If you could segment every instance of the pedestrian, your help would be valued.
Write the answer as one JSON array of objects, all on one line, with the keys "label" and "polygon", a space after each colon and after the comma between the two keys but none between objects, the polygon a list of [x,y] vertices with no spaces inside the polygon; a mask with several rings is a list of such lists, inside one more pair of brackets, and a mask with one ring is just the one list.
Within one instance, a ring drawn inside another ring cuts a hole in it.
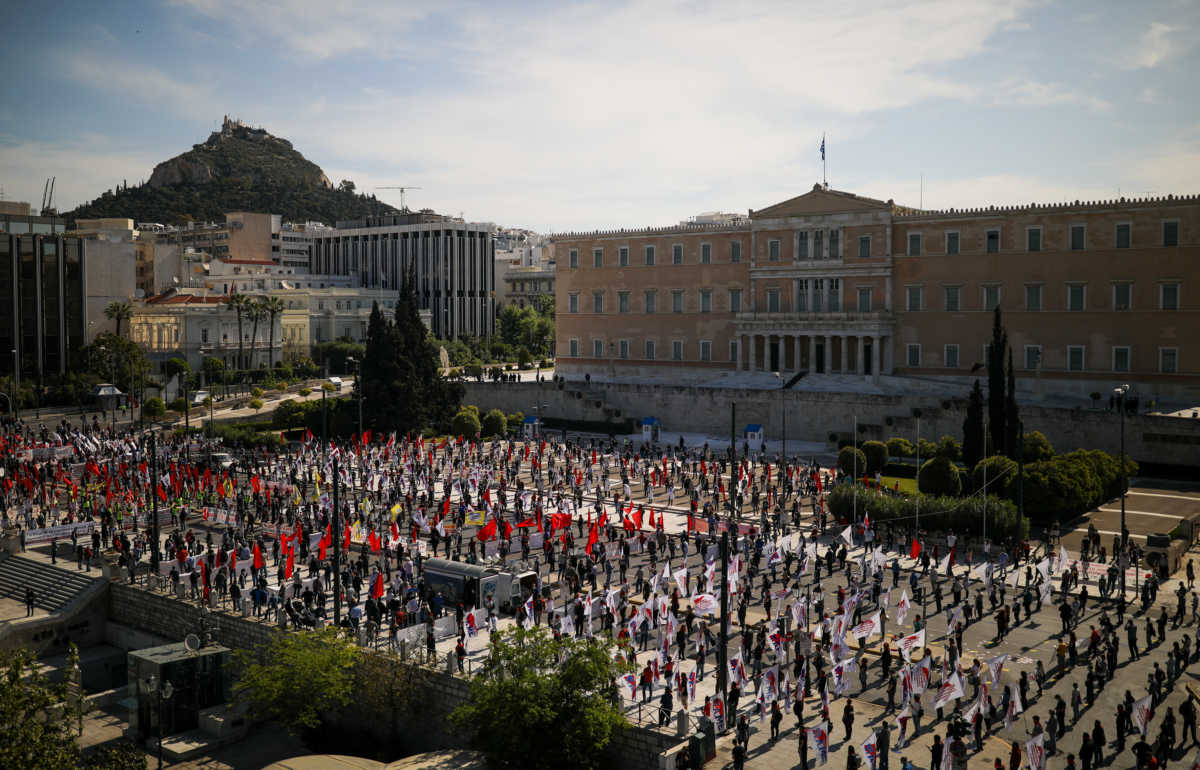
[{"label": "pedestrian", "polygon": [[777,699],[772,705],[771,724],[770,722],[771,734],[771,741],[777,740],[780,732],[780,725],[783,719],[783,712]]},{"label": "pedestrian", "polygon": [[944,750],[944,745],[940,736],[935,734],[930,750],[930,768],[941,768]]},{"label": "pedestrian", "polygon": [[844,707],[842,721],[846,731],[846,740],[849,741],[851,734],[854,721],[854,711],[850,701],[847,699]]},{"label": "pedestrian", "polygon": [[1080,713],[1082,705],[1082,697],[1079,690],[1078,682],[1073,682],[1070,697],[1072,712],[1072,725],[1076,724],[1080,717]]},{"label": "pedestrian", "polygon": [[33,588],[26,586],[25,593],[26,617],[31,617],[34,615],[35,603],[35,596]]}]

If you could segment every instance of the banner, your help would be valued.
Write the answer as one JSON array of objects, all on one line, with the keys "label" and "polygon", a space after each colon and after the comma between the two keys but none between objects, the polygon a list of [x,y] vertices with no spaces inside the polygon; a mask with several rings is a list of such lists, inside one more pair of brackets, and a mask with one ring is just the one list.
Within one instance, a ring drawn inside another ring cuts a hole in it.
[{"label": "banner", "polygon": [[70,538],[72,531],[76,531],[77,537],[90,539],[91,534],[95,527],[95,522],[89,520],[37,529],[26,530],[25,537],[26,545],[50,541],[54,539]]}]

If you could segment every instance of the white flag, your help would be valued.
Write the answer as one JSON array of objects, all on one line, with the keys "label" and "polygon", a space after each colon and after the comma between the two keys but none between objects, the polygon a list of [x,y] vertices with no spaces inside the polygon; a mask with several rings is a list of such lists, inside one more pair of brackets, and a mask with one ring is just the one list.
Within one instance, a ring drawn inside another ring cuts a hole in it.
[{"label": "white flag", "polygon": [[880,613],[878,612],[871,617],[856,626],[852,630],[852,634],[856,639],[860,639],[866,638],[879,631],[881,620]]},{"label": "white flag", "polygon": [[674,579],[679,588],[681,594],[685,597],[689,597],[688,578],[688,571],[686,565],[674,573]]},{"label": "white flag", "polygon": [[1136,701],[1133,706],[1131,715],[1134,722],[1138,727],[1141,735],[1145,737],[1147,733],[1148,724],[1152,707],[1152,696],[1148,695],[1140,700]]},{"label": "white flag", "polygon": [[933,706],[935,709],[944,707],[947,704],[963,696],[964,693],[960,678],[956,674],[951,676],[941,685],[935,698]]},{"label": "white flag", "polygon": [[1025,742],[1026,754],[1031,770],[1044,770],[1045,764],[1044,733],[1040,733],[1031,739]]},{"label": "white flag", "polygon": [[1003,666],[1008,658],[1007,654],[1001,654],[989,660],[987,664],[990,672],[993,684],[999,685],[1000,680],[1000,676]]},{"label": "white flag", "polygon": [[713,615],[718,609],[718,600],[711,594],[698,594],[692,598],[692,605],[695,612],[701,615]]},{"label": "white flag", "polygon": [[900,651],[905,660],[911,660],[912,649],[925,647],[925,628],[921,630],[901,638],[899,644]]},{"label": "white flag", "polygon": [[898,625],[903,625],[907,614],[911,605],[911,601],[907,589],[903,589],[901,598],[896,607],[896,620]]},{"label": "white flag", "polygon": [[853,546],[853,527],[848,525],[841,533],[840,536],[845,540],[848,545]]}]

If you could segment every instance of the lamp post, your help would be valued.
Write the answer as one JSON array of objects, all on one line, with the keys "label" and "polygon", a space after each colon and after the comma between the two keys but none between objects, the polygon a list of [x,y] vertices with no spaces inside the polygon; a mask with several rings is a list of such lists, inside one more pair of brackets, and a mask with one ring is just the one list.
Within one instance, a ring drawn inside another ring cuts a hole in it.
[{"label": "lamp post", "polygon": [[358,393],[358,432],[360,440],[363,432],[363,386],[361,378],[361,361],[352,356],[347,356],[346,361],[355,366],[355,386]]},{"label": "lamp post", "polygon": [[163,750],[162,746],[163,734],[163,719],[162,706],[165,701],[170,701],[174,693],[174,689],[172,683],[168,681],[159,686],[158,676],[152,675],[144,681],[145,688],[154,698],[154,707],[157,725],[157,768],[161,770],[163,766]]},{"label": "lamp post", "polygon": [[151,574],[156,580],[159,572],[161,545],[159,529],[157,483],[158,485],[157,465],[156,434],[151,430],[150,435],[151,469],[150,492],[152,503],[152,515],[151,526],[153,535],[153,547],[151,551]]},{"label": "lamp post", "polygon": [[1129,390],[1129,384],[1123,384],[1112,391],[1119,397],[1120,421],[1120,446],[1122,479],[1121,500],[1121,552],[1119,561],[1121,576],[1121,589],[1119,605],[1119,616],[1124,617],[1126,601],[1126,573],[1128,562],[1128,537],[1126,527],[1126,498],[1128,483],[1125,454],[1124,430],[1126,405],[1126,397]]}]

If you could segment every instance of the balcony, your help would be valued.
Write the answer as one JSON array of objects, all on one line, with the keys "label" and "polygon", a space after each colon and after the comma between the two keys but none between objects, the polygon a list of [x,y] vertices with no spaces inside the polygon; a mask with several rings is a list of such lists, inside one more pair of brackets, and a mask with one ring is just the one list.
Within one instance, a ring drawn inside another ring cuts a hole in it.
[{"label": "balcony", "polygon": [[759,311],[738,313],[735,318],[737,328],[740,333],[776,331],[809,332],[813,333],[831,331],[871,333],[889,333],[895,326],[895,315],[890,311],[860,312],[771,312]]}]

